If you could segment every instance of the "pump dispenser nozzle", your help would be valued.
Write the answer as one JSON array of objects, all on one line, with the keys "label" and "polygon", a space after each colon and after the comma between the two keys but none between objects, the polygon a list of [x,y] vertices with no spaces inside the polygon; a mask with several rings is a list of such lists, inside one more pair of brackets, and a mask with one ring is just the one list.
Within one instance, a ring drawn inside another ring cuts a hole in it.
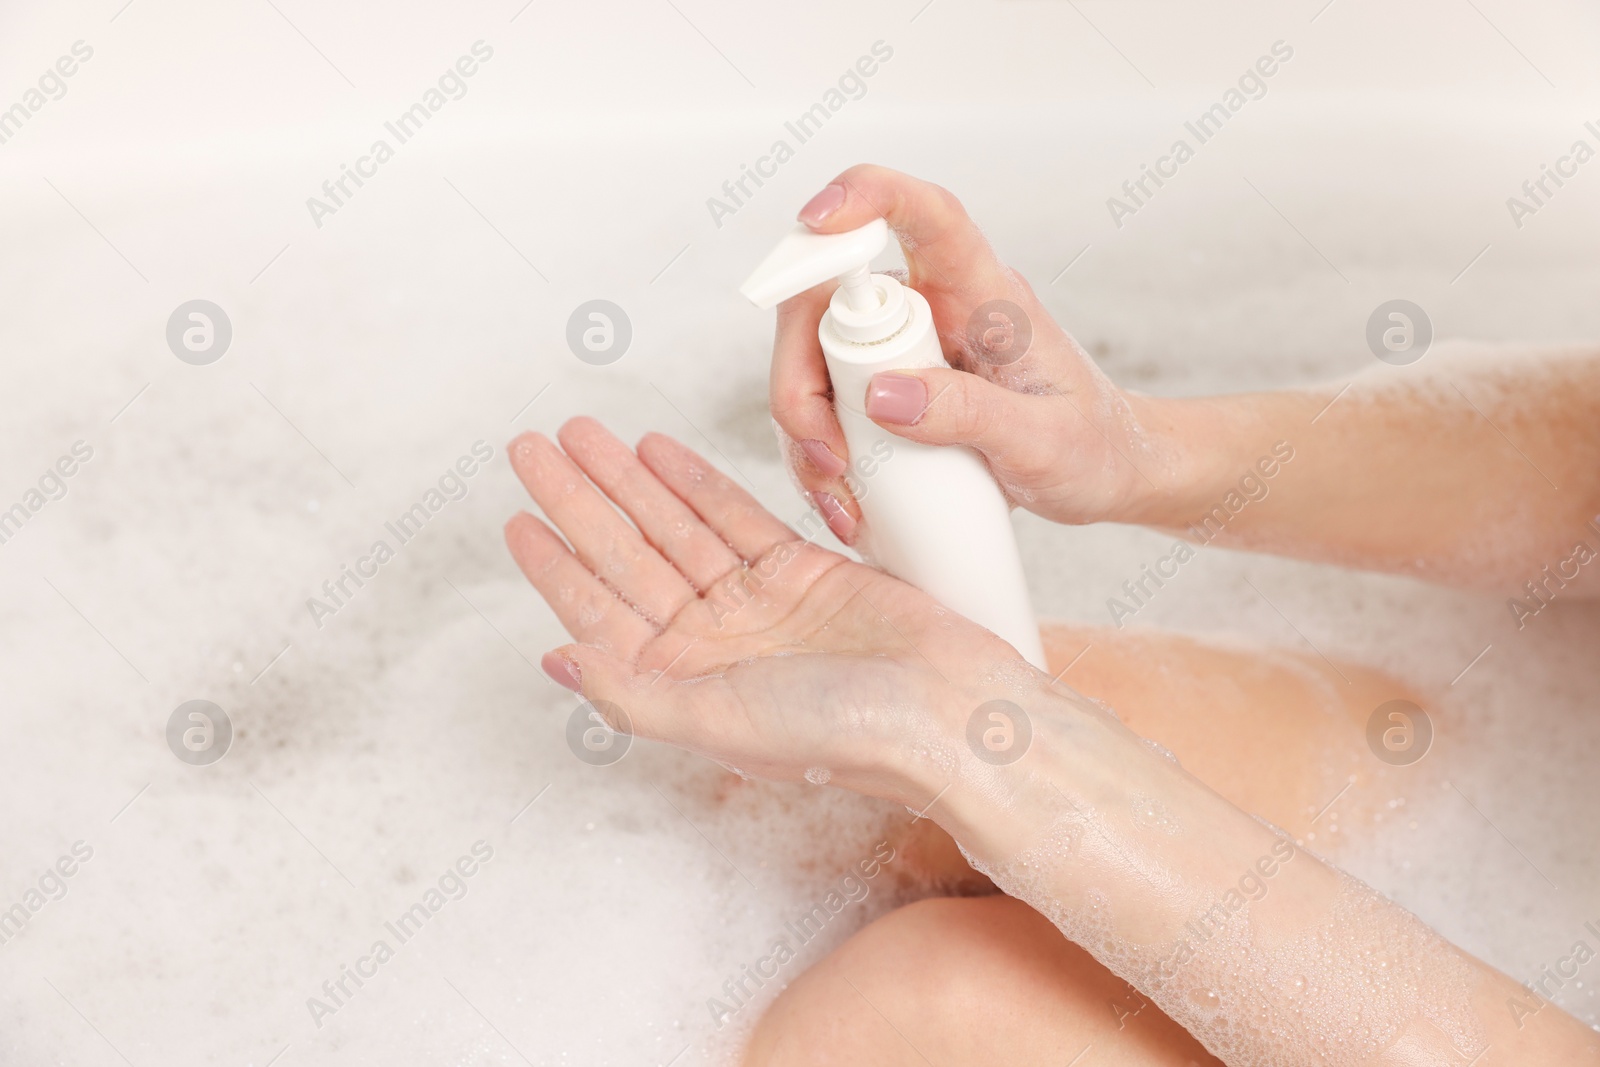
[{"label": "pump dispenser nozzle", "polygon": [[765,310],[836,276],[848,293],[850,306],[856,311],[868,311],[876,302],[870,287],[870,262],[888,246],[889,231],[886,221],[880,218],[858,229],[837,234],[816,234],[800,223],[781,240],[740,288],[740,293]]},{"label": "pump dispenser nozzle", "polygon": [[868,266],[862,265],[839,276],[840,286],[845,295],[845,300],[851,310],[859,312],[868,312],[879,306],[880,301],[871,282],[871,272]]},{"label": "pump dispenser nozzle", "polygon": [[815,234],[801,224],[784,237],[739,290],[742,294],[765,309],[835,277],[840,283],[831,300],[829,322],[838,339],[853,345],[876,345],[897,335],[909,322],[913,311],[899,282],[890,276],[870,273],[870,261],[884,250],[890,238],[887,223],[880,218],[858,229],[837,234]]}]

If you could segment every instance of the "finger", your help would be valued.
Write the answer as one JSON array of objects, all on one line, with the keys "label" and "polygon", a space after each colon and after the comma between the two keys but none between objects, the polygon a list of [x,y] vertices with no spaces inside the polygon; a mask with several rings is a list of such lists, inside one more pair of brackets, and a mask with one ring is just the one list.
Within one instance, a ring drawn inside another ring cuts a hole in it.
[{"label": "finger", "polygon": [[522,572],[551,607],[566,630],[577,640],[607,648],[631,661],[656,634],[655,628],[604,584],[574,555],[554,531],[534,516],[522,512],[508,522],[504,531],[506,543]]},{"label": "finger", "polygon": [[1062,452],[1060,410],[1048,397],[1017,393],[972,374],[948,368],[874,374],[865,397],[865,413],[888,430],[907,439],[937,445],[963,444],[1003,460],[1005,468],[1014,472],[1050,468]]},{"label": "finger", "polygon": [[570,542],[577,557],[593,572],[649,617],[665,624],[686,604],[698,598],[697,590],[620,515],[567,456],[541,434],[527,433],[516,438],[509,450],[512,466],[538,505]]},{"label": "finger", "polygon": [[989,299],[1015,298],[1014,274],[1000,262],[986,238],[955,196],[939,186],[884,167],[865,163],[847,169],[800,211],[800,220],[818,233],[836,233],[858,228],[879,217],[885,218],[900,241],[909,269],[910,284],[927,296],[932,292],[959,298],[970,309]]},{"label": "finger", "polygon": [[832,387],[816,329],[834,286],[824,284],[779,305],[770,392],[771,409],[778,428],[786,466],[805,495],[841,541],[851,545],[861,518],[860,508],[843,476],[848,469],[848,446],[834,410]]},{"label": "finger", "polygon": [[801,474],[808,468],[809,461],[800,445],[792,440],[780,427],[778,431],[779,444],[784,457],[785,467],[791,475],[796,488],[818,516],[824,520],[839,540],[848,545],[854,545],[861,518],[860,504],[855,499],[849,483],[844,477],[829,479],[805,478]]},{"label": "finger", "polygon": [[745,491],[691,450],[669,437],[652,433],[641,439],[638,451],[641,460],[671,490],[681,498],[746,562],[754,562],[779,544],[796,539],[796,535]]},{"label": "finger", "polygon": [[818,325],[829,301],[831,286],[819,286],[779,304],[769,394],[772,416],[787,435],[800,446],[806,461],[800,468],[801,480],[808,491],[824,488],[830,479],[837,479],[847,468],[848,448],[833,407],[832,389],[818,335]]},{"label": "finger", "polygon": [[675,712],[676,695],[670,682],[660,682],[649,672],[640,672],[631,662],[604,649],[585,644],[561,646],[543,656],[541,666],[553,679],[583,696],[614,731],[630,735],[681,744],[688,739],[688,717]]},{"label": "finger", "polygon": [[558,437],[565,450],[590,479],[627,513],[647,541],[684,575],[701,592],[741,565],[741,560],[728,545],[652,473],[628,446],[591,418],[576,418],[563,425]]}]

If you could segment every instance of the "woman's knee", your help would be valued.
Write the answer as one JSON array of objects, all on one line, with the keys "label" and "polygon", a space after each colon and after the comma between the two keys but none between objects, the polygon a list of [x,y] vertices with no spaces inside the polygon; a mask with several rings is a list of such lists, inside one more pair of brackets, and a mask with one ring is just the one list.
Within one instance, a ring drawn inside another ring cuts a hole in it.
[{"label": "woman's knee", "polygon": [[935,898],[906,906],[868,926],[786,989],[758,1025],[745,1061],[753,1067],[862,1063],[923,1065],[933,1061],[947,1067],[968,1063],[1067,1061],[1090,1044],[1102,1044],[1122,1053],[1099,1062],[1137,1064],[1209,1062],[1197,1044],[1127,985],[1069,942],[1041,915],[1010,897],[996,896],[976,898]]}]

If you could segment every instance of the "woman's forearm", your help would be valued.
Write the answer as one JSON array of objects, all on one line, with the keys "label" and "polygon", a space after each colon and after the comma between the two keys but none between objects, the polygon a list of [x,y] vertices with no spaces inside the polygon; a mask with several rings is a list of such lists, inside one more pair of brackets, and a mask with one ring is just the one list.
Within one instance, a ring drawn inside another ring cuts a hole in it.
[{"label": "woman's forearm", "polygon": [[1170,460],[1141,483],[1147,491],[1130,507],[1130,521],[1183,533],[1190,540],[1407,574],[1456,585],[1507,591],[1546,581],[1542,568],[1564,573],[1577,591],[1600,589],[1600,565],[1573,558],[1579,541],[1600,552],[1600,476],[1600,350],[1472,349],[1430,353],[1427,364],[1374,370],[1344,385],[1203,399],[1150,400],[1143,420]]},{"label": "woman's forearm", "polygon": [[[1308,853],[1273,828],[1239,811],[1091,702],[1041,690],[1012,697],[1031,723],[1032,738],[1022,759],[1004,767],[965,757],[931,813],[951,833],[978,869],[1050,918],[1064,934],[1136,987],[1230,1065],[1478,1065],[1600,1062],[1600,1036],[1555,1009],[1521,1019],[1506,1008],[1508,998],[1527,999],[1522,988],[1440,938],[1414,916]],[[927,786],[938,789],[942,771],[928,767]]]}]

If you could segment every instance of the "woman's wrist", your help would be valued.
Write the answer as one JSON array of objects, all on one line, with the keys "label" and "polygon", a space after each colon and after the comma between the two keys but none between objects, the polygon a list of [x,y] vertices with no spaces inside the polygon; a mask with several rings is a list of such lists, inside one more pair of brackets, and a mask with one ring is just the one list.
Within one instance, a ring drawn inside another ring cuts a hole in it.
[{"label": "woman's wrist", "polygon": [[[1160,397],[1125,391],[1121,400],[1129,416],[1123,442],[1118,443],[1119,490],[1104,521],[1151,526],[1169,525],[1170,518],[1184,511],[1186,499],[1203,494],[1201,487],[1207,476],[1202,463],[1208,451],[1202,446],[1201,422],[1192,399]],[[1076,457],[1063,457],[1065,463],[1073,463]]]},{"label": "woman's wrist", "polygon": [[944,724],[938,743],[910,746],[899,766],[899,776],[906,784],[908,808],[939,823],[972,859],[987,861],[1010,858],[1048,830],[1065,798],[1057,782],[1069,779],[1086,788],[1117,764],[1112,749],[1131,738],[1111,713],[1078,695],[1055,687],[1046,675],[1035,671],[1025,679],[1016,676],[976,692],[968,690],[946,699],[939,720]]},{"label": "woman's wrist", "polygon": [[1285,429],[1309,402],[1305,394],[1283,392],[1171,399],[1133,394],[1128,398],[1144,443],[1140,453],[1128,456],[1137,469],[1130,470],[1124,499],[1112,521],[1164,529],[1183,529],[1220,507],[1229,508],[1230,493],[1245,499],[1258,492],[1256,483],[1273,478],[1293,454],[1294,443]]}]

